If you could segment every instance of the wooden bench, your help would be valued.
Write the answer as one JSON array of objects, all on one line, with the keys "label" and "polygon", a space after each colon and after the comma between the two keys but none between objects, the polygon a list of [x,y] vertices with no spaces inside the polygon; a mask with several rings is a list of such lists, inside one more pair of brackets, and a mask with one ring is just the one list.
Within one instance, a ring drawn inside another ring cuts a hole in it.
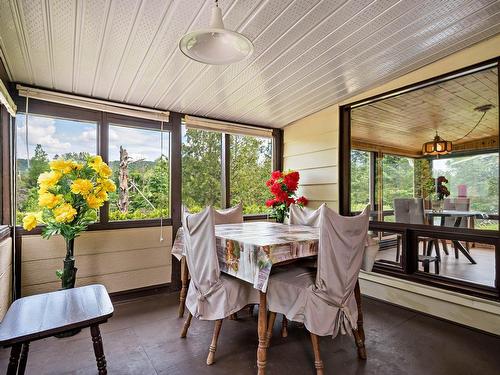
[{"label": "wooden bench", "polygon": [[7,371],[8,375],[24,374],[26,366],[30,342],[75,330],[90,327],[94,351],[99,374],[107,374],[106,364],[99,324],[105,323],[113,314],[114,309],[105,287],[101,285],[90,285],[86,286],[26,297],[17,300],[12,304],[0,325],[0,345],[4,347],[12,347]]}]

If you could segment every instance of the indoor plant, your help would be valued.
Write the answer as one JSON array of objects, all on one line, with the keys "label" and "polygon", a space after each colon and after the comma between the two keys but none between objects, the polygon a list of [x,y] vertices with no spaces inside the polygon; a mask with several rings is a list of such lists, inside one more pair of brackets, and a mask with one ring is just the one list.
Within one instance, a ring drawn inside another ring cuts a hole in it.
[{"label": "indoor plant", "polygon": [[57,159],[50,162],[50,171],[41,173],[38,179],[38,203],[42,211],[30,213],[23,218],[23,228],[29,231],[33,229],[39,224],[45,224],[42,230],[42,238],[47,239],[59,233],[66,241],[66,254],[63,264],[63,269],[56,271],[57,276],[61,279],[62,289],[73,288],[75,284],[77,268],[75,268],[74,247],[74,240],[82,232],[86,230],[88,225],[96,219],[97,209],[103,205],[108,199],[108,192],[115,192],[116,186],[110,178],[112,172],[111,168],[103,162],[101,156],[88,156],[84,162],[77,162],[73,160]]},{"label": "indoor plant", "polygon": [[296,193],[300,177],[299,172],[290,170],[285,172],[277,171],[272,172],[271,177],[266,183],[270,191],[273,195],[273,198],[266,201],[266,206],[271,207],[271,217],[275,218],[277,222],[283,223],[288,214],[290,205],[295,203],[301,206],[307,205],[308,200],[303,196],[297,198]]},{"label": "indoor plant", "polygon": [[449,190],[448,189],[444,183],[448,183],[448,180],[443,176],[439,176],[436,180],[435,194],[436,198],[433,202],[432,209],[439,212],[443,210],[444,200],[444,198],[449,196],[450,194]]}]

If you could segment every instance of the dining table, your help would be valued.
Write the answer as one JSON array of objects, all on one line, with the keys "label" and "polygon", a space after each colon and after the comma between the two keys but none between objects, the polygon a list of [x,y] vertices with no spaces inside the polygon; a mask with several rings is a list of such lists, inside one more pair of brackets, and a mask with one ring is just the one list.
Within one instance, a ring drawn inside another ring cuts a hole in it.
[{"label": "dining table", "polygon": [[[267,288],[272,269],[278,265],[291,262],[303,258],[317,256],[319,241],[319,229],[311,226],[291,225],[273,222],[246,222],[245,223],[215,225],[216,247],[218,260],[221,271],[245,282],[251,283],[259,292],[258,332],[257,366],[259,375],[265,374],[267,351],[266,333],[267,329]],[[185,254],[183,236],[183,228],[178,229],[171,252],[177,259],[182,260]],[[359,312],[358,326],[363,342],[364,351],[364,335],[360,301],[359,283],[357,282],[355,292]],[[182,277],[182,287],[184,291],[187,286],[187,277]]]},{"label": "dining table", "polygon": [[[463,219],[468,218],[479,218],[483,219],[488,217],[487,214],[478,211],[450,210],[439,210],[439,211],[427,209],[425,212],[426,216],[430,219],[429,222],[434,226],[434,217],[440,217],[440,226],[445,226],[446,218],[454,218],[455,220],[453,224],[454,227],[460,227]],[[457,240],[452,240],[455,249],[459,251],[473,264],[477,263],[473,258],[468,250]],[[458,253],[456,253],[456,257],[458,258]]]}]

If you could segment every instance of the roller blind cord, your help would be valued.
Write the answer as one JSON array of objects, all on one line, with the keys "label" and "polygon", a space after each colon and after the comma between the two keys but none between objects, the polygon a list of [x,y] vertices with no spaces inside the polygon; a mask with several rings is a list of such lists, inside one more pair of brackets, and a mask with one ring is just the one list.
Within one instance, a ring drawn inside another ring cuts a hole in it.
[{"label": "roller blind cord", "polygon": [[29,99],[28,95],[26,95],[25,108],[25,141],[26,147],[27,163],[27,167],[29,170],[30,166],[30,162],[29,147],[29,135],[28,131],[29,107]]},{"label": "roller blind cord", "polygon": [[[164,136],[164,123],[165,122],[161,121],[160,142],[160,164],[163,160],[164,142],[163,138]],[[160,212],[160,242],[163,242],[164,238],[163,237],[163,213],[164,199],[161,199]]]}]

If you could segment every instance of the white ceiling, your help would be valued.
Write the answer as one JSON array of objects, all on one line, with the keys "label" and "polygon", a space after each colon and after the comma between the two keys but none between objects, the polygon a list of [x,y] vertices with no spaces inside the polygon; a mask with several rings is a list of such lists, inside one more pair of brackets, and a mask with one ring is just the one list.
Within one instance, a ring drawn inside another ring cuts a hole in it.
[{"label": "white ceiling", "polygon": [[500,32],[500,1],[488,0],[463,1],[413,0],[220,0],[226,26],[244,33],[255,45],[255,52],[248,60],[229,66],[207,66],[187,59],[178,49],[178,41],[185,32],[208,25],[210,0],[0,0],[0,45],[13,81],[84,95],[209,117],[276,127],[280,127],[368,88],[413,70]]}]

